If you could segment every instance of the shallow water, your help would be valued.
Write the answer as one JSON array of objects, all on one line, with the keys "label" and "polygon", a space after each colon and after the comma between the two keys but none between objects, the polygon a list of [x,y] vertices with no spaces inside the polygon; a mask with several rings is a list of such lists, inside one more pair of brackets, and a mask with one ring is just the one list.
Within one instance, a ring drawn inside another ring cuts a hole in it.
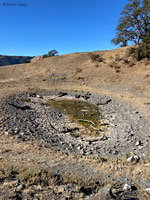
[{"label": "shallow water", "polygon": [[99,130],[101,121],[100,122],[101,116],[100,111],[98,106],[94,105],[84,101],[63,99],[64,100],[49,101],[48,104],[51,108],[54,108],[62,112],[68,116],[73,122],[76,122],[83,125],[85,127],[89,129],[95,130]]}]

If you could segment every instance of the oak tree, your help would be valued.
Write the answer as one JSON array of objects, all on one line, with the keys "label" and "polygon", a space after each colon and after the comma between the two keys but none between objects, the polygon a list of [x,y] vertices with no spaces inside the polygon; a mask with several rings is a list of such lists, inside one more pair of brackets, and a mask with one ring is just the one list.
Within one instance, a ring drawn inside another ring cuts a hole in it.
[{"label": "oak tree", "polygon": [[125,6],[122,12],[121,12],[118,24],[116,28],[116,36],[110,41],[116,45],[121,44],[121,46],[126,46],[130,40],[132,42],[137,45],[137,59],[140,59],[141,56],[145,56],[144,55],[142,52],[145,51],[143,50],[149,48],[150,44],[150,0],[128,0],[128,2]]}]

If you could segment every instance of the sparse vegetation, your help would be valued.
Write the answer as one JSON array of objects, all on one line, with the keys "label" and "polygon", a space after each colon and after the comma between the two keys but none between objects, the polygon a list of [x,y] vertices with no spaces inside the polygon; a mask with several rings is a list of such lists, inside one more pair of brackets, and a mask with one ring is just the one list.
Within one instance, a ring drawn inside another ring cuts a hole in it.
[{"label": "sparse vegetation", "polygon": [[128,59],[126,58],[123,60],[124,64],[129,64],[130,63]]},{"label": "sparse vegetation", "polygon": [[110,65],[110,67],[116,69],[120,69],[120,66],[115,62],[111,62]]},{"label": "sparse vegetation", "polygon": [[9,164],[6,162],[2,162],[0,166],[0,174],[1,180],[9,179],[14,178],[19,179],[20,183],[24,184],[27,187],[34,185],[48,186],[52,184],[56,185],[73,183],[79,186],[84,187],[92,187],[94,190],[94,188],[96,185],[97,179],[91,178],[92,177],[87,177],[84,179],[75,174],[69,174],[69,177],[67,173],[56,174],[56,173],[54,170],[50,169],[44,169],[32,166],[33,167],[28,167],[24,165],[18,166],[20,165],[17,166],[13,164]]},{"label": "sparse vegetation", "polygon": [[115,61],[118,62],[122,60],[122,58],[118,55],[117,57],[116,55]]},{"label": "sparse vegetation", "polygon": [[104,60],[101,55],[92,53],[91,52],[90,57],[93,62],[95,61],[99,62],[103,62]]},{"label": "sparse vegetation", "polygon": [[110,63],[110,67],[115,69],[115,72],[118,73],[120,72],[120,67],[117,63],[113,61],[113,62]]},{"label": "sparse vegetation", "polygon": [[34,87],[32,88],[28,87],[28,91],[29,93],[33,93],[37,94],[43,91],[45,91],[45,89],[37,88],[39,87]]},{"label": "sparse vegetation", "polygon": [[97,163],[103,163],[108,161],[108,159],[103,157],[98,157],[94,156],[93,159],[97,161]]}]

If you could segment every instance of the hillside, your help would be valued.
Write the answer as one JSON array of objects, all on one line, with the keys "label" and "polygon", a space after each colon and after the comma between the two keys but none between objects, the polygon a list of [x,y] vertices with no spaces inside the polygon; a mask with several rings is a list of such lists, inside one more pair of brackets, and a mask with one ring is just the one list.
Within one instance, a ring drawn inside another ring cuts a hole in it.
[{"label": "hillside", "polygon": [[138,62],[128,54],[129,47],[124,47],[111,50],[69,54],[42,59],[38,61],[30,63],[0,67],[0,134],[1,138],[0,143],[0,177],[1,181],[0,186],[0,194],[3,199],[32,199],[34,198],[47,200],[52,199],[73,199],[97,200],[102,199],[106,200],[117,199],[121,200],[128,199],[140,199],[145,200],[150,199],[150,172],[149,168],[150,162],[150,139],[150,105],[150,60],[145,59]]},{"label": "hillside", "polygon": [[27,61],[32,59],[34,57],[28,56],[14,56],[0,55],[0,66],[11,65],[15,64],[19,64],[23,62],[23,61]]},{"label": "hillside", "polygon": [[[139,62],[128,56],[128,47],[123,48],[119,48],[114,50],[94,52],[90,53],[76,53],[72,54],[64,55],[43,59],[33,63],[22,64],[13,66],[1,67],[0,71],[1,83],[1,87],[5,89],[8,84],[14,91],[16,87],[18,90],[21,86],[26,89],[32,87],[48,88],[50,87],[54,88],[61,87],[65,89],[79,89],[86,88],[89,90],[96,92],[102,92],[108,94],[113,94],[118,97],[125,100],[129,101],[133,104],[132,96],[136,98],[135,106],[137,106],[137,100],[139,99],[143,101],[144,98],[149,98],[149,94],[150,70],[150,62],[147,60],[143,60]],[[93,61],[91,58],[91,54],[97,54],[102,57],[102,61]],[[147,115],[150,113],[142,106],[142,112],[145,110]],[[125,97],[121,97],[122,94]]]}]

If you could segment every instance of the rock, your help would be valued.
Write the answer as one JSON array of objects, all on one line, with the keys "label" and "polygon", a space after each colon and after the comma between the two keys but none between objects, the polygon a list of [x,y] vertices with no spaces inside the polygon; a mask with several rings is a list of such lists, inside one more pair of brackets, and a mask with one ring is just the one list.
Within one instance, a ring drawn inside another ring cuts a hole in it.
[{"label": "rock", "polygon": [[83,98],[86,100],[90,98],[91,94],[92,93],[87,92],[84,96],[83,94]]},{"label": "rock", "polygon": [[104,135],[99,139],[102,141],[108,140],[108,137]]},{"label": "rock", "polygon": [[23,136],[24,136],[24,132],[21,132],[20,135]]},{"label": "rock", "polygon": [[68,93],[64,92],[59,92],[58,95],[58,97],[62,97],[68,95]]},{"label": "rock", "polygon": [[150,193],[150,188],[146,188],[145,191],[148,193]]},{"label": "rock", "polygon": [[42,191],[42,189],[43,189],[41,185],[35,185],[34,188],[35,190]]},{"label": "rock", "polygon": [[127,158],[127,162],[133,162],[134,161],[134,157],[132,156],[131,156]]},{"label": "rock", "polygon": [[36,93],[35,92],[31,92],[33,93],[29,94],[29,97],[36,97]]},{"label": "rock", "polygon": [[130,156],[127,160],[127,162],[132,162],[130,163],[134,162],[136,163],[139,162],[140,158],[140,157],[136,155],[132,156]]},{"label": "rock", "polygon": [[140,146],[142,144],[140,140],[138,141],[137,141],[135,145],[138,146]]},{"label": "rock", "polygon": [[63,186],[59,186],[57,189],[58,194],[62,194],[65,190]]},{"label": "rock", "polygon": [[143,149],[143,146],[139,146],[138,148],[139,150]]},{"label": "rock", "polygon": [[150,163],[146,163],[143,165],[147,166],[150,166]]},{"label": "rock", "polygon": [[80,94],[76,94],[75,97],[76,98],[80,98],[82,96]]},{"label": "rock", "polygon": [[14,129],[14,134],[18,134],[19,133],[19,129],[17,128]]},{"label": "rock", "polygon": [[78,151],[79,150],[83,148],[80,146],[77,147]]},{"label": "rock", "polygon": [[111,99],[106,100],[104,99],[103,99],[96,104],[98,105],[105,105],[112,101]]},{"label": "rock", "polygon": [[37,98],[41,98],[41,96],[40,95],[36,95]]},{"label": "rock", "polygon": [[124,191],[129,190],[133,189],[132,188],[131,185],[130,185],[126,183],[125,185],[124,183],[123,189]]},{"label": "rock", "polygon": [[19,183],[19,179],[15,179],[11,178],[13,179],[9,178],[11,179],[7,179],[4,181],[4,185],[6,185],[17,186]]},{"label": "rock", "polygon": [[24,189],[24,186],[23,185],[19,185],[16,190],[17,191],[19,192],[20,191]]},{"label": "rock", "polygon": [[40,56],[36,56],[32,58],[30,62],[32,62],[30,63],[36,62],[42,59],[43,59],[43,55],[38,55]]},{"label": "rock", "polygon": [[111,200],[112,198],[112,196],[110,192],[110,186],[108,185],[106,186],[101,188],[96,195],[92,195],[86,199],[89,200],[101,200],[99,199],[107,200]]},{"label": "rock", "polygon": [[4,132],[5,135],[9,135],[9,132],[7,131]]}]

